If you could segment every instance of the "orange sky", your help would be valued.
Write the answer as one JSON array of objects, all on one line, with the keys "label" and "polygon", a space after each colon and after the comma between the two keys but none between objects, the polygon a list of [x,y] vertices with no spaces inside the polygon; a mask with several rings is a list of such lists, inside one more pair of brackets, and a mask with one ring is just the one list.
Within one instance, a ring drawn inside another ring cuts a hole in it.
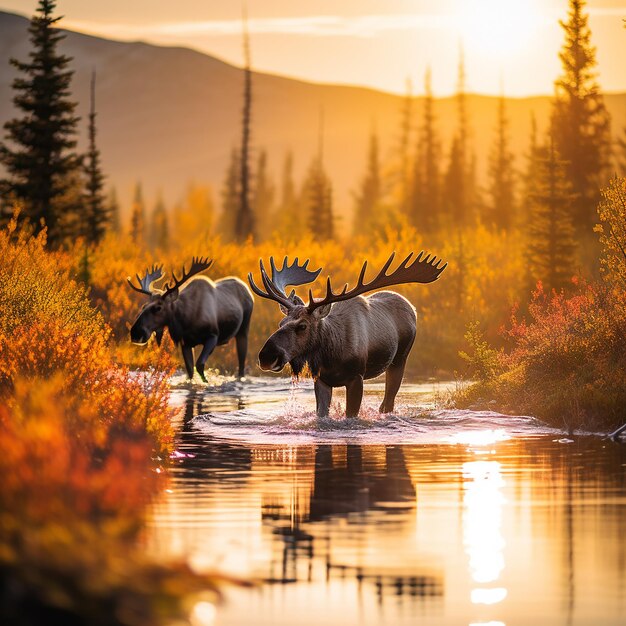
[{"label": "orange sky", "polygon": [[[468,90],[482,93],[499,93],[502,80],[506,94],[513,95],[551,93],[553,81],[560,69],[557,56],[562,40],[558,19],[566,16],[568,0],[248,0],[253,61],[256,69],[317,81],[364,85],[395,92],[405,92],[406,77],[411,77],[416,94],[420,92],[425,67],[432,65],[434,91],[440,96],[453,92],[456,84],[456,68],[461,41],[465,51]],[[58,6],[66,27],[114,38],[193,47],[237,64],[241,64],[241,3],[231,0],[132,0],[59,0]],[[601,86],[608,91],[626,91],[626,74],[619,65],[626,52],[626,33],[622,21],[626,14],[626,0],[590,0],[587,6],[598,56]],[[34,0],[0,0],[0,8],[29,14],[38,3]]]}]

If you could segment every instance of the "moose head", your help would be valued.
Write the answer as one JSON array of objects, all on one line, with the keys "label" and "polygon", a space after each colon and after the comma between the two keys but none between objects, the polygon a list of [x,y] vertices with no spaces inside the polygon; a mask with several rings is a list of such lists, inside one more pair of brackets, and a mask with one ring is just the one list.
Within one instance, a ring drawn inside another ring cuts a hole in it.
[{"label": "moose head", "polygon": [[172,270],[172,280],[164,285],[163,289],[155,289],[152,285],[163,277],[162,266],[153,265],[151,270],[147,269],[143,278],[137,274],[138,287],[134,285],[130,277],[126,280],[132,289],[149,297],[149,301],[143,305],[137,317],[130,330],[130,338],[134,344],[145,345],[154,332],[157,344],[160,345],[164,330],[172,316],[173,307],[179,295],[179,288],[193,276],[211,267],[213,261],[203,257],[194,257],[189,271],[186,271],[184,264],[180,280]]}]

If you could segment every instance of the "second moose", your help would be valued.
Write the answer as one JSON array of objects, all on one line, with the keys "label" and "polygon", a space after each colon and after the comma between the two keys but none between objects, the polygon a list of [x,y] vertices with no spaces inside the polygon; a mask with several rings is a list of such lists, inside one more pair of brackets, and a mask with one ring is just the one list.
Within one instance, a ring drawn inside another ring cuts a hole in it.
[{"label": "second moose", "polygon": [[174,273],[172,282],[166,284],[162,290],[155,290],[151,285],[162,278],[162,268],[155,266],[142,277],[137,276],[139,287],[135,286],[129,276],[128,283],[134,290],[149,296],[150,300],[142,308],[130,331],[131,340],[138,344],[145,344],[154,332],[159,344],[166,326],[174,343],[181,346],[188,378],[193,379],[193,348],[201,344],[202,350],[196,362],[196,370],[203,381],[207,382],[204,372],[206,361],[216,346],[222,345],[235,337],[240,378],[244,376],[250,320],[253,308],[253,298],[247,286],[238,278],[228,277],[214,282],[206,277],[196,275],[210,267],[213,260],[194,258],[188,272],[183,265],[182,277],[178,279]]},{"label": "second moose", "polygon": [[392,291],[381,291],[364,298],[362,294],[384,287],[407,283],[429,283],[435,281],[446,267],[435,257],[421,253],[412,261],[413,253],[404,259],[397,269],[387,274],[396,253],[393,253],[373,280],[365,282],[367,262],[363,264],[356,286],[348,291],[348,284],[336,294],[328,277],[325,297],[315,300],[310,289],[307,305],[293,291],[288,296],[285,288],[315,282],[321,270],[307,270],[308,260],[300,267],[297,257],[290,267],[285,257],[282,269],[277,269],[271,257],[271,279],[261,260],[260,267],[264,291],[256,285],[250,273],[248,278],[253,291],[259,296],[277,302],[285,316],[278,329],[267,341],[258,354],[261,369],[279,372],[288,362],[296,376],[308,365],[313,376],[318,417],[328,416],[334,387],[346,386],[346,413],[348,417],[357,416],[362,400],[364,379],[374,378],[386,372],[385,394],[379,411],[383,413],[393,412],[396,395],[401,384],[407,358],[416,337],[416,312],[412,304],[402,296]]}]

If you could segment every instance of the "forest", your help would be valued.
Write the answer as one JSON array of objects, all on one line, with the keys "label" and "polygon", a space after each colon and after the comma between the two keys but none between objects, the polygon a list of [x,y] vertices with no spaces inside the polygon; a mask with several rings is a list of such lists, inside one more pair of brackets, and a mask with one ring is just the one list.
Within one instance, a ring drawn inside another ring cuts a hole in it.
[{"label": "forest", "polygon": [[[174,450],[173,410],[168,403],[168,379],[182,362],[170,338],[142,348],[129,344],[128,329],[146,299],[129,288],[126,280],[157,263],[176,273],[197,254],[215,259],[209,277],[236,276],[245,280],[263,258],[310,258],[312,268],[323,268],[313,291],[322,295],[327,275],[337,284],[354,284],[365,259],[371,269],[381,267],[391,252],[429,251],[449,264],[443,276],[433,285],[405,285],[397,289],[417,307],[418,333],[406,373],[411,380],[457,380],[456,391],[441,401],[450,406],[498,409],[501,413],[532,415],[569,432],[584,430],[608,432],[623,423],[626,406],[626,178],[626,133],[612,125],[597,78],[596,55],[584,1],[571,0],[562,21],[561,74],[555,78],[549,125],[541,129],[530,119],[526,152],[512,153],[507,97],[500,95],[487,164],[477,164],[462,51],[459,58],[454,138],[445,145],[439,133],[438,102],[427,70],[420,97],[407,93],[398,116],[397,150],[385,157],[373,122],[361,179],[354,181],[351,207],[338,209],[333,196],[333,173],[325,165],[323,107],[318,119],[318,149],[302,180],[294,179],[294,154],[272,155],[254,140],[255,91],[249,38],[245,32],[240,136],[225,165],[222,186],[192,183],[170,207],[161,199],[148,206],[140,180],[127,207],[109,182],[98,146],[98,76],[93,72],[88,119],[79,119],[71,90],[73,60],[58,49],[63,40],[54,0],[41,0],[29,28],[31,48],[28,58],[10,60],[19,74],[13,84],[15,115],[5,126],[0,151],[0,467],[5,478],[0,495],[0,581],[20,580],[17,608],[9,623],[21,623],[19,615],[42,616],[52,605],[62,616],[77,615],[95,625],[101,608],[114,602],[123,624],[151,624],[184,611],[187,593],[208,589],[216,598],[223,581],[218,575],[199,575],[182,563],[169,565],[153,562],[136,548],[141,508],[168,479],[161,472]],[[248,374],[259,375],[255,356],[282,316],[276,305],[257,298],[251,328]],[[208,366],[228,375],[236,371],[234,348],[229,345],[213,354]],[[81,154],[76,139],[79,124],[88,127],[89,149]],[[43,570],[63,573],[54,587],[44,585]],[[283,164],[276,180],[269,173],[269,157]],[[79,556],[83,540],[99,547],[87,556]],[[39,601],[29,604],[27,590],[36,589]],[[126,553],[124,569],[115,559]],[[55,500],[41,496],[54,490]]]}]

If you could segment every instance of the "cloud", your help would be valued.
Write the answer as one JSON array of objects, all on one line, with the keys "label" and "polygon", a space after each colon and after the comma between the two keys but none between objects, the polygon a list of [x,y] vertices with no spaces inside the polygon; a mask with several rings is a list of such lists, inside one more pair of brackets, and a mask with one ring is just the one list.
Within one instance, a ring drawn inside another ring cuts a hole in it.
[{"label": "cloud", "polygon": [[[296,17],[249,19],[248,29],[251,34],[301,35],[324,37],[373,37],[385,32],[394,31],[443,28],[453,23],[453,16],[442,14],[395,14],[391,15],[367,15],[350,17],[327,15]],[[241,34],[242,28],[241,20],[216,20],[158,23],[143,25],[64,20],[65,28],[120,38],[167,37],[229,36]]]}]

